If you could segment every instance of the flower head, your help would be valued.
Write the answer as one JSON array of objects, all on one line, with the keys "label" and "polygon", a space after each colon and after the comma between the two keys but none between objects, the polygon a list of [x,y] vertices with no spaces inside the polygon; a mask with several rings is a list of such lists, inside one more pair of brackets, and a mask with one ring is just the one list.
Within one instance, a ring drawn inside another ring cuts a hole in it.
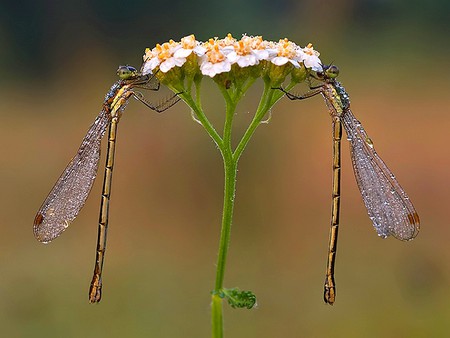
[{"label": "flower head", "polygon": [[233,44],[234,50],[228,54],[228,58],[232,63],[236,63],[239,67],[244,68],[244,67],[257,65],[262,60],[267,60],[269,57],[269,53],[264,46],[266,45],[261,36],[251,37],[244,35],[241,40],[237,41]]},{"label": "flower head", "polygon": [[301,49],[300,50],[300,57],[303,62],[305,66],[305,67],[310,68],[314,71],[322,71],[322,64],[320,58],[319,60],[320,53],[314,49],[311,43],[310,43],[305,47]]},{"label": "flower head", "polygon": [[227,54],[233,51],[233,47],[230,43],[230,36],[226,39],[221,40],[215,39],[211,39],[207,42],[202,45],[206,49],[206,53],[200,57],[200,69],[202,74],[212,77],[216,75],[221,73],[230,71],[232,62],[227,58]]},{"label": "flower head", "polygon": [[190,35],[185,37],[181,39],[180,44],[180,48],[177,49],[174,53],[174,57],[177,58],[186,58],[192,53],[197,54],[195,55],[201,56],[205,54],[206,50],[201,44],[200,42],[196,40],[194,35],[192,34]]},{"label": "flower head", "polygon": [[298,46],[294,43],[285,38],[280,40],[276,46],[277,55],[271,59],[272,63],[278,66],[284,65],[289,62],[298,68],[300,65],[298,61]]},{"label": "flower head", "polygon": [[199,55],[204,55],[205,50],[196,39],[194,35],[190,35],[181,39],[181,42],[176,42],[172,40],[161,45],[157,43],[156,47],[151,50],[147,47],[144,57],[144,64],[142,68],[142,73],[145,74],[152,73],[154,69],[158,67],[161,72],[165,73],[174,67],[182,67],[186,61],[186,58],[192,53]]},{"label": "flower head", "polygon": [[192,58],[192,62],[198,63],[198,68],[203,76],[213,77],[219,74],[232,71],[232,65],[242,68],[253,66],[257,66],[263,61],[269,62],[275,67],[289,64],[296,68],[301,68],[302,64],[307,68],[316,71],[322,70],[319,54],[310,44],[303,48],[285,38],[276,42],[263,40],[261,36],[251,36],[243,35],[240,41],[236,39],[229,33],[225,38],[221,39],[216,38],[210,39],[206,42],[196,41],[194,34],[182,38],[180,42],[170,41],[162,44],[158,44],[152,49],[146,49],[142,69],[143,74],[152,73],[157,67],[162,73],[166,73],[175,67],[182,67],[192,55],[196,55],[198,59]]}]

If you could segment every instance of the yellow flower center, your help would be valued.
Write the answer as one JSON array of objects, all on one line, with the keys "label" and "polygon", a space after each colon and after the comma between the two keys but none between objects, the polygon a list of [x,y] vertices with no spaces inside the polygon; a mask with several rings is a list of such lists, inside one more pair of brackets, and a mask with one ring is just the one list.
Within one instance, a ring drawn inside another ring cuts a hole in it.
[{"label": "yellow flower center", "polygon": [[278,56],[286,57],[290,59],[293,59],[296,55],[296,48],[295,44],[290,41],[286,38],[285,39],[281,39],[279,40],[278,49]]},{"label": "yellow flower center", "polygon": [[192,35],[185,37],[181,39],[181,45],[183,49],[194,49],[196,46],[196,40],[194,34],[190,34]]},{"label": "yellow flower center", "polygon": [[262,39],[262,36],[257,36],[252,38],[251,39],[251,45],[252,49],[261,50],[267,49],[266,48],[267,43]]},{"label": "yellow flower center", "polygon": [[233,36],[229,33],[228,32],[227,37],[223,38],[225,39],[219,40],[219,42],[222,47],[234,45],[236,41],[236,39],[232,37]]},{"label": "yellow flower center", "polygon": [[156,56],[157,55],[159,59],[164,60],[168,59],[168,58],[172,57],[173,53],[172,51],[173,49],[177,44],[175,41],[171,40],[168,40],[170,41],[162,44],[163,45],[157,44],[155,48],[156,52]]},{"label": "yellow flower center", "polygon": [[221,46],[220,45],[220,40],[210,38],[208,42],[203,45],[207,49],[206,54],[208,58],[208,60],[212,63],[217,63],[222,62],[225,58],[224,54],[220,51]]},{"label": "yellow flower center", "polygon": [[252,50],[262,50],[266,48],[266,43],[263,41],[261,36],[254,37],[244,36],[243,35],[242,39],[234,43],[234,47],[237,54],[242,56],[250,54]]},{"label": "yellow flower center", "polygon": [[308,43],[308,45],[303,49],[304,53],[309,55],[311,56],[315,55],[315,51],[314,51],[312,43]]},{"label": "yellow flower center", "polygon": [[241,40],[235,43],[235,50],[238,55],[247,55],[251,53],[251,45],[246,41]]}]

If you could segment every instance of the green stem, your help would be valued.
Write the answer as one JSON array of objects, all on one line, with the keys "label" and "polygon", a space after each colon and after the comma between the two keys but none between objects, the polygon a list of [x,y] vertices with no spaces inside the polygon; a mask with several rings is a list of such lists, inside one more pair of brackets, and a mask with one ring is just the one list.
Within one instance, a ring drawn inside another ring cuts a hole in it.
[{"label": "green stem", "polygon": [[204,113],[200,101],[200,81],[195,81],[196,95],[196,101],[192,98],[190,90],[183,90],[179,95],[192,109],[196,117],[216,144],[220,151],[223,159],[224,167],[224,199],[221,230],[217,262],[215,286],[212,295],[212,338],[223,338],[223,288],[227,257],[229,246],[236,188],[237,166],[240,157],[254,132],[261,121],[273,105],[277,101],[283,96],[282,92],[273,89],[269,79],[266,77],[263,95],[253,119],[236,148],[233,151],[232,140],[232,128],[233,120],[237,104],[255,79],[250,79],[243,83],[234,91],[230,91],[223,86],[218,85],[225,99],[226,105],[226,116],[223,131],[223,136],[219,135]]},{"label": "green stem", "polygon": [[272,87],[270,80],[266,79],[264,85],[264,91],[262,97],[254,117],[253,119],[236,148],[234,152],[233,157],[237,162],[252,136],[266,114],[270,109],[284,94],[280,91],[275,91]]},{"label": "green stem", "polygon": [[213,293],[212,298],[212,337],[215,338],[223,338],[223,324],[222,309],[222,305],[223,299],[218,295]]},{"label": "green stem", "polygon": [[222,307],[223,299],[218,295],[223,286],[226,262],[230,239],[235,194],[237,170],[237,161],[234,161],[232,147],[232,134],[231,136],[233,118],[236,106],[236,102],[231,99],[227,92],[223,92],[226,102],[226,117],[224,125],[223,138],[223,143],[218,146],[223,157],[225,182],[224,187],[224,200],[222,218],[222,223],[218,256],[217,262],[215,286],[212,298],[212,334],[214,338],[223,337],[223,326]]},{"label": "green stem", "polygon": [[234,204],[235,190],[236,185],[237,165],[233,159],[231,152],[227,151],[224,155],[224,167],[225,177],[224,200],[219,249],[217,262],[215,286],[212,297],[212,337],[215,338],[223,337],[223,329],[222,306],[223,300],[219,295],[220,291],[223,287],[227,255],[229,247],[232,220]]},{"label": "green stem", "polygon": [[178,94],[194,112],[197,118],[203,126],[207,132],[214,141],[219,148],[219,149],[222,147],[223,143],[222,139],[208,119],[201,108],[193,99],[189,92]]},{"label": "green stem", "polygon": [[220,235],[220,241],[216,272],[215,292],[219,292],[223,285],[226,261],[229,245],[233,212],[234,204],[236,182],[237,170],[237,165],[234,161],[230,152],[224,156],[224,170],[225,176],[224,199],[221,234]]},{"label": "green stem", "polygon": [[284,95],[273,90],[269,80],[265,82],[264,92],[258,108],[252,121],[235,150],[233,152],[231,135],[233,119],[237,103],[248,87],[246,86],[245,90],[236,92],[232,99],[225,88],[221,88],[224,97],[226,102],[226,117],[224,126],[222,143],[218,144],[219,149],[223,157],[225,182],[224,189],[224,200],[219,249],[217,262],[215,286],[212,296],[212,338],[223,338],[223,315],[222,317],[223,300],[221,296],[221,291],[223,287],[226,263],[229,246],[236,188],[237,166],[240,157],[254,132],[272,105]]},{"label": "green stem", "polygon": [[[250,291],[242,291],[238,288],[224,289],[224,281],[227,256],[229,248],[236,188],[237,167],[240,158],[256,129],[275,103],[285,94],[277,89],[283,82],[287,73],[294,67],[290,65],[277,71],[272,69],[274,66],[268,63],[262,69],[250,68],[246,69],[236,77],[221,75],[214,79],[225,100],[226,106],[226,114],[222,136],[218,133],[203,111],[200,92],[202,79],[202,75],[190,72],[182,73],[179,69],[177,73],[173,73],[174,78],[179,75],[178,81],[171,82],[167,79],[169,88],[181,98],[192,110],[192,117],[204,127],[219,149],[223,159],[224,169],[224,195],[222,220],[216,269],[216,276],[211,305],[212,338],[223,338],[223,300],[227,300],[231,307],[252,309],[256,303],[256,296]],[[264,80],[264,90],[253,119],[234,149],[232,139],[232,126],[237,104],[260,75]],[[292,78],[286,89],[291,89],[296,83]],[[192,95],[195,89],[195,100]],[[301,71],[296,77],[302,76]]]}]

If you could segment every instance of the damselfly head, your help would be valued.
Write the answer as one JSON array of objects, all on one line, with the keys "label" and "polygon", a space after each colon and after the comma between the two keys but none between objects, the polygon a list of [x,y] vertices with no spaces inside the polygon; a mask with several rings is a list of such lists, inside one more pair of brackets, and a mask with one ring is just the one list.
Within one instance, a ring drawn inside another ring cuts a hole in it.
[{"label": "damselfly head", "polygon": [[332,79],[336,78],[339,74],[339,68],[336,66],[331,64],[329,65],[322,65],[323,72],[317,72],[316,74],[318,79],[324,80],[328,79]]},{"label": "damselfly head", "polygon": [[125,66],[119,66],[118,71],[117,69],[117,74],[121,80],[126,80],[136,76],[137,75],[137,71],[134,67],[127,65]]}]

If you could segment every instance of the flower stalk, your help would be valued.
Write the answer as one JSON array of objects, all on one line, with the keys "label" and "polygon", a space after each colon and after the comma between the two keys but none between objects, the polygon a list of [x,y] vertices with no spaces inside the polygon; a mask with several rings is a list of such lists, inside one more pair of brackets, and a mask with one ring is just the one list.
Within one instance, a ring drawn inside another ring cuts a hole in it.
[{"label": "flower stalk", "polygon": [[[223,338],[223,300],[226,299],[232,308],[245,308],[250,309],[256,306],[256,296],[250,291],[242,291],[237,288],[225,289],[224,284],[227,256],[229,248],[235,198],[238,162],[247,145],[258,127],[274,105],[285,94],[279,88],[289,75],[289,82],[285,88],[289,89],[306,79],[309,71],[318,71],[322,70],[319,55],[310,44],[303,49],[286,39],[282,39],[277,43],[264,40],[260,37],[243,36],[239,42],[229,34],[223,39],[211,39],[203,43],[196,41],[193,35],[185,37],[179,42],[170,41],[147,50],[144,56],[144,63],[141,70],[141,74],[155,73],[160,82],[168,87],[175,93],[190,107],[193,118],[200,123],[217,146],[223,159],[224,177],[224,195],[222,219],[216,269],[216,277],[212,297],[211,309],[212,313],[212,338]],[[233,121],[238,104],[248,90],[258,78],[263,78],[264,88],[259,104],[252,120],[234,149],[232,139]],[[211,77],[224,97],[225,105],[225,120],[221,135],[214,127],[203,110],[201,102],[201,83],[204,77]]]}]

